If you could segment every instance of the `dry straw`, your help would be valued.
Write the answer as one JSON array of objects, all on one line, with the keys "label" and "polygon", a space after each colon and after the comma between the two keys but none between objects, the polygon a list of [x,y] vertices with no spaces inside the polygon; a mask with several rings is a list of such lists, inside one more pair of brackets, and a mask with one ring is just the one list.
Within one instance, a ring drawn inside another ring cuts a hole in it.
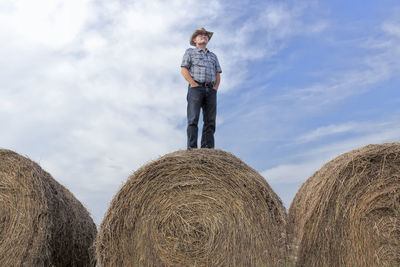
[{"label": "dry straw", "polygon": [[115,196],[101,225],[97,240],[97,255],[100,266],[268,266],[283,266],[287,253],[287,241],[286,237],[287,215],[281,201],[264,179],[253,169],[231,154],[220,150],[198,149],[194,150],[173,152],[152,162],[135,172]]},{"label": "dry straw", "polygon": [[93,243],[96,233],[96,227],[85,208],[68,190],[58,183],[36,163],[14,152],[7,150],[0,150],[0,266],[55,266],[60,267],[67,266],[71,267],[90,266],[94,265],[93,256]]},{"label": "dry straw", "polygon": [[292,203],[289,212],[289,216],[294,253],[297,258],[297,266],[400,266],[400,143],[388,143],[380,145],[371,145],[343,154],[326,164],[303,184]]}]

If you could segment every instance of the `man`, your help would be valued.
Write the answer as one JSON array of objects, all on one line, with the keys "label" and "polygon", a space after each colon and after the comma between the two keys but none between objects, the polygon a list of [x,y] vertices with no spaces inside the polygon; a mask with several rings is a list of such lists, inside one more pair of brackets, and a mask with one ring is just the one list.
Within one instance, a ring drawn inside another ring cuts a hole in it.
[{"label": "man", "polygon": [[188,81],[187,108],[187,118],[188,122],[187,131],[187,149],[197,148],[198,130],[198,122],[201,108],[203,111],[203,128],[201,140],[201,148],[214,148],[214,139],[216,115],[217,92],[220,82],[220,73],[222,72],[216,55],[207,49],[206,47],[214,32],[206,31],[203,27],[193,33],[190,39],[190,45],[196,47],[187,49],[183,57],[181,68],[181,72],[184,78]]}]

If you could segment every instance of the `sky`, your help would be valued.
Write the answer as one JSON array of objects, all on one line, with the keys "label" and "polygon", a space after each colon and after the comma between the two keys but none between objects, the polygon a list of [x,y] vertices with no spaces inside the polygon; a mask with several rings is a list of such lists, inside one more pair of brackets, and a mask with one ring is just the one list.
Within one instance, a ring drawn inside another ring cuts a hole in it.
[{"label": "sky", "polygon": [[397,0],[257,1],[127,0],[1,0],[0,8],[0,148],[11,149],[37,162],[59,182],[68,188],[88,209],[96,223],[100,224],[112,198],[136,169],[168,153],[186,148],[186,104],[187,84],[180,73],[181,60],[193,31],[203,26],[214,34],[207,47],[218,56],[222,71],[218,97],[216,148],[231,152],[262,174],[288,208],[300,185],[325,163],[343,153],[365,145],[396,141],[400,140],[400,4]]}]

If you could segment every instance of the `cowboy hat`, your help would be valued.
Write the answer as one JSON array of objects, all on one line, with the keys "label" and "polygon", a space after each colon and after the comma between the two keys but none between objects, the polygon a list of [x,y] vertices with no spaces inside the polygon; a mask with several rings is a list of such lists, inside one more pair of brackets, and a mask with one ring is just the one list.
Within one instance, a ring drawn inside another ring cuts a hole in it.
[{"label": "cowboy hat", "polygon": [[209,40],[210,40],[213,34],[213,32],[206,31],[205,28],[202,27],[202,28],[196,30],[192,35],[190,41],[190,45],[195,46],[196,46],[196,45],[193,40],[197,35],[201,34],[205,34],[207,35]]}]

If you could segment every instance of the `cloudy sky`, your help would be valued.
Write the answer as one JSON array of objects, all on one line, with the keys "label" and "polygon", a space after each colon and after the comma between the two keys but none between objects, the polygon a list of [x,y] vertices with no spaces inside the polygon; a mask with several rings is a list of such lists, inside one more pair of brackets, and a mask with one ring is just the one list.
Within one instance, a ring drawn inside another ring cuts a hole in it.
[{"label": "cloudy sky", "polygon": [[196,28],[203,27],[215,33],[208,48],[217,54],[223,71],[218,100],[216,147],[233,153],[262,174],[288,207],[300,185],[326,162],[342,153],[367,144],[400,140],[400,4],[397,0],[267,1],[118,0],[1,0],[0,7],[0,147],[13,150],[36,161],[56,179],[72,191],[88,208],[97,224],[101,222],[111,199],[128,177],[139,167],[167,153],[186,148],[186,101],[187,85],[180,73],[180,65],[184,51],[189,47],[189,37]]}]

